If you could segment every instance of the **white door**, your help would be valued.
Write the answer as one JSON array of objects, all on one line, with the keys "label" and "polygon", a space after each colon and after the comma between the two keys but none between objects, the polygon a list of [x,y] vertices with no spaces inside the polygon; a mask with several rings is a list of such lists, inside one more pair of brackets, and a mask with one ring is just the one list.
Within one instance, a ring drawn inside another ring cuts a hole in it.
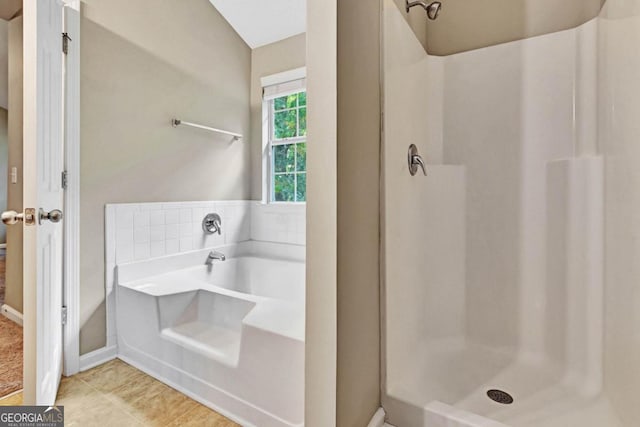
[{"label": "white door", "polygon": [[24,209],[24,284],[25,364],[24,393],[25,403],[33,402],[40,405],[52,405],[55,400],[62,370],[62,355],[63,229],[62,214],[63,200],[62,175],[64,164],[63,54],[62,49],[63,17],[63,3],[59,0],[24,0]]}]

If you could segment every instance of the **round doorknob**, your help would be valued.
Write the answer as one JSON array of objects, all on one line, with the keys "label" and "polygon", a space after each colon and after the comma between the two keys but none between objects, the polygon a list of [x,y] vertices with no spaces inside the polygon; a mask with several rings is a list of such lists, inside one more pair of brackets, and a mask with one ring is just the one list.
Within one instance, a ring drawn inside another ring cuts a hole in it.
[{"label": "round doorknob", "polygon": [[47,212],[42,209],[40,209],[40,222],[44,220],[48,220],[54,223],[57,223],[61,221],[63,217],[63,214],[61,210],[55,209],[49,212]]},{"label": "round doorknob", "polygon": [[24,220],[24,215],[23,213],[19,213],[15,211],[4,211],[1,215],[2,222],[7,225],[12,225]]}]

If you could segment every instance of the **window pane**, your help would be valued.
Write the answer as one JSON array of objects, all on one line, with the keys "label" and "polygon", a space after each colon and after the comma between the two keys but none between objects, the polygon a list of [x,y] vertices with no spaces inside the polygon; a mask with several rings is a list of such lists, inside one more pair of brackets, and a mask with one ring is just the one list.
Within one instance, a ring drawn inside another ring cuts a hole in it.
[{"label": "window pane", "polygon": [[284,175],[275,175],[274,184],[274,197],[275,201],[295,201],[294,196],[295,198],[295,174],[286,174]]},{"label": "window pane", "polygon": [[295,166],[295,156],[296,152],[294,144],[290,144],[286,145],[273,146],[274,170],[275,173],[294,172]]},{"label": "window pane", "polygon": [[293,108],[297,106],[297,99],[298,95],[297,94],[293,94],[288,96],[286,101],[287,105],[287,108]]},{"label": "window pane", "polygon": [[288,110],[290,111],[277,112],[275,113],[274,122],[274,138],[279,139],[293,137],[297,136],[296,133],[297,132],[296,125],[296,110]]},{"label": "window pane", "polygon": [[307,124],[306,117],[306,107],[299,109],[299,136],[305,136],[306,134],[306,122]]},{"label": "window pane", "polygon": [[287,108],[287,96],[283,96],[285,97],[281,97],[274,99],[274,109],[277,110],[281,110]]},{"label": "window pane", "polygon": [[274,108],[276,111],[285,109],[294,108],[297,106],[297,102],[298,94],[294,94],[276,98],[274,101]]},{"label": "window pane", "polygon": [[306,143],[299,143],[297,144],[296,145],[296,171],[299,172],[305,172],[306,170]]},{"label": "window pane", "polygon": [[297,177],[296,201],[301,202],[306,201],[306,173],[301,173],[296,175]]},{"label": "window pane", "polygon": [[305,106],[306,104],[306,92],[300,92],[298,95],[299,105],[301,106]]}]

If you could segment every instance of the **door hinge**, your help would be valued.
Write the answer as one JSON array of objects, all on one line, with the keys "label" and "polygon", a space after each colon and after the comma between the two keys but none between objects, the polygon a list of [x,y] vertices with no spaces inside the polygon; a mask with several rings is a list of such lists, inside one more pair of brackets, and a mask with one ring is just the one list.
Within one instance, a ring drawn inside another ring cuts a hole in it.
[{"label": "door hinge", "polygon": [[63,171],[61,175],[61,181],[62,189],[67,189],[68,183],[68,173],[67,171]]},{"label": "door hinge", "polygon": [[61,314],[62,316],[62,325],[66,325],[67,323],[67,308],[66,306],[62,306]]},{"label": "door hinge", "polygon": [[68,33],[64,32],[66,33],[62,33],[62,50],[64,54],[68,54],[68,42],[73,40],[69,37]]}]

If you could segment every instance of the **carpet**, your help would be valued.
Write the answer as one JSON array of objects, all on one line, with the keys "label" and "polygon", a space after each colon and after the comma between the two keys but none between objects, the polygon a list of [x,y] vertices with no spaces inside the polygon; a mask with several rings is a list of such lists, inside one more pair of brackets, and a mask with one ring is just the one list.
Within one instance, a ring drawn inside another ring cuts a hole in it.
[{"label": "carpet", "polygon": [[0,255],[0,307],[3,303],[4,305],[5,291],[5,285],[6,265],[6,259],[4,255]]},{"label": "carpet", "polygon": [[22,389],[23,379],[23,328],[0,314],[0,397],[5,396],[18,390]]}]

